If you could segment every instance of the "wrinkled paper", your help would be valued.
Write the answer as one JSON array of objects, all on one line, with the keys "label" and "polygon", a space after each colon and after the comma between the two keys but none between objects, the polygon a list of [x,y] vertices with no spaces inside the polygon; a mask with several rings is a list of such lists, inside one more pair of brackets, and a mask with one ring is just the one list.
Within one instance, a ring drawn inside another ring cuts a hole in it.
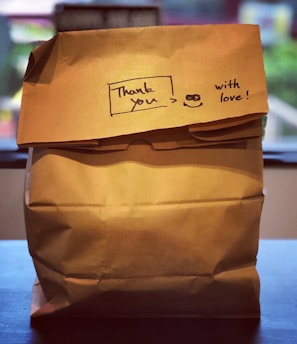
[{"label": "wrinkled paper", "polygon": [[260,219],[263,200],[262,128],[261,119],[267,112],[267,94],[258,26],[250,25],[204,25],[102,30],[60,33],[32,52],[24,80],[23,96],[18,131],[18,145],[30,147],[26,178],[25,212],[28,243],[38,277],[33,293],[32,316],[54,313],[105,316],[125,316],[258,317],[260,313],[259,298],[259,279],[256,269]]}]

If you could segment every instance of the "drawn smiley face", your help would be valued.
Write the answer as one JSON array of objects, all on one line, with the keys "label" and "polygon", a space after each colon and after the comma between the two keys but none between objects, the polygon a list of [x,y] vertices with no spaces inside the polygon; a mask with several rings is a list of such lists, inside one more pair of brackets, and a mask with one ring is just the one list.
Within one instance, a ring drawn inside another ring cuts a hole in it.
[{"label": "drawn smiley face", "polygon": [[185,107],[196,108],[197,108],[203,105],[203,103],[201,101],[201,96],[198,94],[188,94],[185,96],[185,100],[183,104]]}]

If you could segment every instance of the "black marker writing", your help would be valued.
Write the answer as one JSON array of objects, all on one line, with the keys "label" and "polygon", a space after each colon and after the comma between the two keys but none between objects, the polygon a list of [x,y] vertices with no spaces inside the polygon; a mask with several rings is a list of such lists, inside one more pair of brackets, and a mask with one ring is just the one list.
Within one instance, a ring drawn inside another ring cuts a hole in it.
[{"label": "black marker writing", "polygon": [[199,101],[201,98],[202,97],[198,94],[187,94],[186,96],[186,100],[191,101]]},{"label": "black marker writing", "polygon": [[136,105],[140,105],[140,106],[144,104],[144,103],[148,105],[150,105],[155,102],[157,102],[159,101],[154,98],[149,100],[147,99],[141,99],[139,98],[136,100],[132,98],[131,99],[131,100],[134,104],[132,108],[131,112],[133,112],[136,106]]},{"label": "black marker writing", "polygon": [[237,82],[236,78],[232,80],[231,79],[227,82],[226,80],[224,83],[220,84],[215,84],[215,88],[218,90],[227,89],[236,88],[240,88],[239,82]]},{"label": "black marker writing", "polygon": [[241,88],[240,84],[237,80],[236,78],[232,79],[228,80],[230,81],[224,81],[223,83],[219,84],[214,84],[215,89],[221,91],[220,94],[220,103],[236,102],[241,101],[245,98],[249,100],[249,90],[247,90],[245,95],[243,95],[243,93],[239,91],[240,93],[237,92],[233,89],[239,89]]},{"label": "black marker writing", "polygon": [[[203,104],[203,103],[199,101],[201,101],[201,96],[198,94],[187,94],[185,98],[186,100],[187,101],[194,102],[190,104],[185,102],[182,104],[186,107],[195,108],[202,106]],[[197,102],[200,102],[200,103],[197,104]],[[192,105],[193,104],[195,105]]]},{"label": "black marker writing", "polygon": [[108,84],[109,90],[109,94],[110,114],[111,116],[135,112],[139,112],[158,109],[167,107],[178,100],[174,96],[174,92],[172,78],[171,76],[164,76],[154,76],[134,78],[119,81]]},{"label": "black marker writing", "polygon": [[118,95],[121,99],[121,97],[125,97],[127,95],[133,95],[142,94],[144,95],[153,92],[155,92],[152,88],[148,87],[146,82],[144,82],[142,87],[133,89],[127,89],[125,85],[115,88],[111,89],[111,91],[118,91]]},{"label": "black marker writing", "polygon": [[243,99],[242,95],[238,94],[239,95],[224,95],[224,93],[221,93],[220,100],[221,104],[222,102],[235,101],[239,101]]}]

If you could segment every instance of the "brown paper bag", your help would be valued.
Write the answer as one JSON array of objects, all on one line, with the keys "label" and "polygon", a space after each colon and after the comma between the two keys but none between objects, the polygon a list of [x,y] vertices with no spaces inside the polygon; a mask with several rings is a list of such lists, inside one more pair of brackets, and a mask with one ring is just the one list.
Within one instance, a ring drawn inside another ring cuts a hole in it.
[{"label": "brown paper bag", "polygon": [[25,77],[18,135],[18,145],[31,147],[26,176],[25,209],[28,243],[38,277],[33,293],[32,316],[54,313],[121,317],[125,316],[252,317],[259,317],[259,280],[256,269],[260,217],[263,199],[262,180],[261,117],[267,113],[267,96],[258,26],[245,25],[206,25],[193,26],[156,27],[61,33],[32,53]]}]

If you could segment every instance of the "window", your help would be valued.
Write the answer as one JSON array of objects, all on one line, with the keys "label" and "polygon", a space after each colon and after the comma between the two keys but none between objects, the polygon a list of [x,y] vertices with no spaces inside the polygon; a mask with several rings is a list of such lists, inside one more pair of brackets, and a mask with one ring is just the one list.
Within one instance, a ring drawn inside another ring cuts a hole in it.
[{"label": "window", "polygon": [[296,158],[297,144],[297,99],[296,95],[297,79],[297,52],[296,29],[297,2],[288,0],[286,1],[246,1],[241,2],[238,11],[238,18],[240,22],[247,23],[255,23],[260,25],[266,76],[269,95],[269,114],[266,125],[263,145],[266,156],[280,158],[285,162],[297,162]]},{"label": "window", "polygon": [[[162,4],[161,23],[165,25],[185,24],[230,23],[236,22],[260,24],[264,58],[268,86],[270,111],[266,127],[264,141],[264,149],[267,157],[278,157],[286,152],[285,160],[294,160],[297,164],[297,99],[296,95],[297,83],[297,17],[297,4],[295,0],[287,0],[285,6],[283,1],[215,0],[132,0],[106,1],[100,0],[99,4],[149,5]],[[21,95],[21,86],[29,55],[31,50],[43,41],[50,39],[55,34],[55,29],[52,19],[52,13],[57,0],[44,0],[37,3],[29,0],[2,0],[0,12],[0,37],[1,41],[0,54],[0,151],[17,151],[15,139]],[[72,0],[63,2],[96,3],[96,1],[77,1]]]},{"label": "window", "polygon": [[2,48],[0,60],[0,148],[8,150],[13,150],[17,148],[15,141],[17,127],[18,115],[21,100],[22,80],[27,65],[28,57],[32,49],[43,41],[52,37],[54,33],[54,29],[50,18],[46,16],[32,16],[25,15],[17,15],[6,17],[0,17],[1,35]]}]

